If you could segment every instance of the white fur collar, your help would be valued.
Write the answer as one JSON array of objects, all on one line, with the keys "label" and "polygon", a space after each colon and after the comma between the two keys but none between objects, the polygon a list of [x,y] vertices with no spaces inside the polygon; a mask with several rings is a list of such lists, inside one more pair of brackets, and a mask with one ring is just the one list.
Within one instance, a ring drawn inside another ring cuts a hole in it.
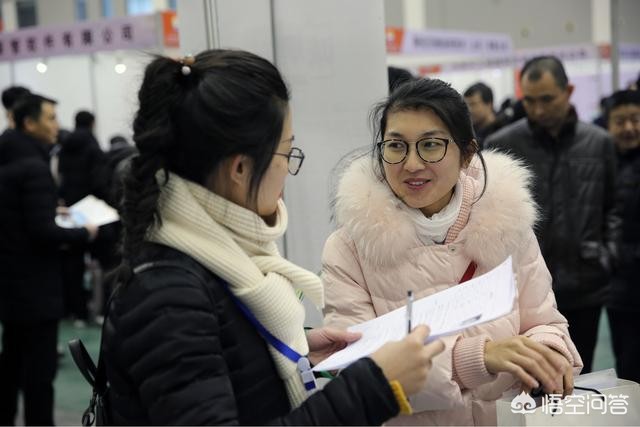
[{"label": "white fur collar", "polygon": [[[488,176],[486,190],[480,199],[476,201],[484,185],[483,173],[479,158],[475,157],[470,166],[461,173],[461,181],[472,188],[472,200],[464,200],[463,203],[472,204],[471,211],[467,224],[454,241],[461,244],[466,254],[479,265],[491,268],[497,265],[509,255],[515,253],[537,218],[537,210],[528,188],[533,175],[521,162],[501,153],[484,150],[483,155],[487,166]],[[414,224],[406,210],[400,208],[402,202],[394,195],[386,183],[375,176],[371,157],[363,157],[352,162],[343,173],[338,185],[335,202],[335,214],[337,226],[344,229],[354,242],[363,261],[370,265],[383,266],[393,264],[405,257],[408,249],[423,246],[418,239]]]}]

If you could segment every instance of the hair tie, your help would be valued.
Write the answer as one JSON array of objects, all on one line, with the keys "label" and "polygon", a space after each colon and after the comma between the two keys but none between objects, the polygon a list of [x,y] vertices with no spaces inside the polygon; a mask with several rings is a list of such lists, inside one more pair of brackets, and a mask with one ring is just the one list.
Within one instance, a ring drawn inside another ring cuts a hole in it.
[{"label": "hair tie", "polygon": [[182,75],[186,76],[190,75],[192,71],[191,68],[195,61],[195,58],[190,54],[189,54],[184,57],[179,60],[179,61],[182,66],[181,67],[181,71]]}]

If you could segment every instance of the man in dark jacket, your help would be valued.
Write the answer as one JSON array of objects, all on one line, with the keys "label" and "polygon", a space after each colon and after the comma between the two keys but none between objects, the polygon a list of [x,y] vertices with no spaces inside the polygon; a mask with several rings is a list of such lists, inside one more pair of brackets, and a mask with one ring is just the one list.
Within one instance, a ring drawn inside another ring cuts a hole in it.
[{"label": "man in dark jacket", "polygon": [[608,129],[613,138],[617,150],[618,168],[618,176],[616,190],[616,203],[622,222],[622,232],[620,236],[618,267],[612,279],[609,297],[607,302],[613,347],[616,359],[617,374],[622,378],[640,382],[640,343],[637,338],[637,322],[640,315],[640,280],[638,270],[640,263],[640,92],[625,90],[616,92],[608,99],[605,114]]},{"label": "man in dark jacket", "polygon": [[485,139],[490,135],[500,129],[504,125],[497,118],[494,108],[494,104],[493,92],[489,86],[481,82],[477,82],[469,87],[464,93],[464,99],[468,106],[471,116],[476,137],[480,147],[483,147]]},{"label": "man in dark jacket", "polygon": [[533,193],[541,211],[541,218],[536,231],[541,250],[553,278],[553,287],[559,309],[568,319],[571,336],[584,362],[584,372],[590,372],[598,330],[598,324],[613,261],[615,257],[615,243],[621,222],[615,212],[615,150],[610,138],[604,130],[578,120],[574,107],[569,102],[574,87],[569,83],[562,63],[553,56],[532,58],[521,71],[522,102],[528,116],[487,138],[486,147],[508,151],[522,159],[534,172]]},{"label": "man in dark jacket", "polygon": [[75,117],[75,130],[59,142],[61,146],[58,155],[59,194],[67,206],[74,204],[86,196],[91,194],[110,203],[108,159],[100,147],[98,142],[93,133],[95,119],[94,115],[87,111],[79,111]]},{"label": "man in dark jacket", "polygon": [[56,191],[49,167],[48,149],[54,144],[58,129],[54,101],[34,94],[20,98],[13,111],[16,130],[0,147],[0,321],[2,325],[2,355],[0,359],[0,425],[13,425],[17,411],[17,397],[20,390],[23,394],[25,425],[53,425],[53,381],[56,373],[58,320],[62,313],[62,295],[58,247],[63,243],[83,243],[95,237],[98,229],[91,225],[74,229],[64,229],[56,225]]},{"label": "man in dark jacket", "polygon": [[[92,195],[111,204],[111,194],[109,184],[110,175],[107,158],[94,135],[95,116],[88,111],[81,110],[75,114],[75,130],[59,141],[60,148],[57,154],[57,170],[59,199],[66,206],[70,206],[81,200],[88,195]],[[65,316],[69,316],[75,319],[74,326],[84,326],[89,319],[88,303],[89,293],[85,288],[84,281],[86,267],[85,262],[85,254],[90,247],[70,247],[64,248],[62,256],[63,274],[63,282],[65,301]],[[112,249],[112,243],[117,237],[109,226],[101,228],[100,237],[92,245],[92,250],[97,247],[100,253],[104,253],[104,248]]]}]

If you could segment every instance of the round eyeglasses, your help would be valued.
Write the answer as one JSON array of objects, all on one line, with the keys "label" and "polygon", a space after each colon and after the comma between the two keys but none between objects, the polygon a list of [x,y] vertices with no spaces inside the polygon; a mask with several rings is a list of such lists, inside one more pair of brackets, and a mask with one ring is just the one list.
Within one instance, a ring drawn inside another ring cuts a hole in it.
[{"label": "round eyeglasses", "polygon": [[[448,145],[450,140],[446,138],[430,137],[416,141],[415,145],[418,156],[424,161],[430,163],[435,163],[440,161],[446,156]],[[402,140],[391,139],[377,143],[378,150],[382,158],[386,163],[395,164],[403,162],[408,155],[410,143]]]},{"label": "round eyeglasses", "polygon": [[274,155],[278,155],[283,156],[288,158],[288,172],[292,175],[296,175],[299,171],[302,165],[305,156],[301,149],[297,148],[298,147],[293,147],[288,154],[281,153],[275,152]]}]

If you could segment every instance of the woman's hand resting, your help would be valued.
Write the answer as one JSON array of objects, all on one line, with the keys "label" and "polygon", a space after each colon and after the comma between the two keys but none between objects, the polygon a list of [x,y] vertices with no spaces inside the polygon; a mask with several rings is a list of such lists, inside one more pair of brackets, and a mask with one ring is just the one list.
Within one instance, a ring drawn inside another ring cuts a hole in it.
[{"label": "woman's hand resting", "polygon": [[349,343],[356,341],[361,337],[361,333],[350,332],[329,327],[323,327],[306,331],[307,340],[309,348],[309,359],[312,364],[316,365],[337,351],[341,350],[346,347]]},{"label": "woman's hand resting", "polygon": [[542,344],[521,335],[498,341],[488,341],[485,346],[485,363],[487,370],[491,373],[508,372],[512,374],[522,382],[524,390],[528,392],[541,384],[545,393],[564,394],[570,394],[573,389],[573,377],[571,365],[563,355]]},{"label": "woman's hand resting", "polygon": [[388,381],[396,380],[401,384],[404,391],[407,395],[411,395],[421,390],[426,383],[432,363],[432,358],[442,352],[445,347],[443,342],[439,340],[425,345],[424,343],[430,331],[426,325],[419,325],[402,340],[388,343],[371,355],[371,359],[381,368]]}]

